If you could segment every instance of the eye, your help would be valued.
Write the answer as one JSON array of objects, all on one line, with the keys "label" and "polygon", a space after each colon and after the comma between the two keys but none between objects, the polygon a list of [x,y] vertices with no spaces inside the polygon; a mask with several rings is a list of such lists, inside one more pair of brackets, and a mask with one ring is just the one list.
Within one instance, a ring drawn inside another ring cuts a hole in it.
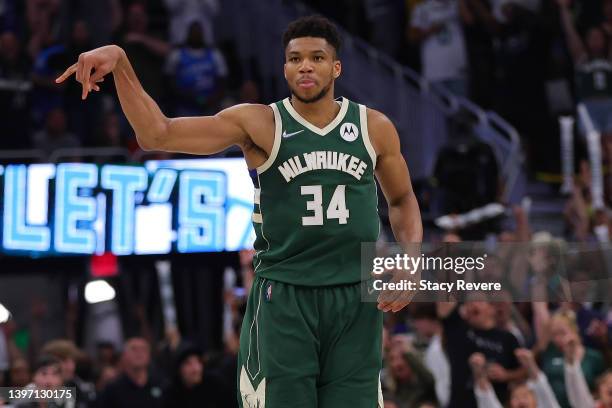
[{"label": "eye", "polygon": [[317,55],[319,56],[315,56],[314,59],[316,62],[320,62],[324,60],[323,56]]},{"label": "eye", "polygon": [[289,59],[289,63],[290,62],[294,63],[299,62],[299,58],[297,57],[290,57]]}]

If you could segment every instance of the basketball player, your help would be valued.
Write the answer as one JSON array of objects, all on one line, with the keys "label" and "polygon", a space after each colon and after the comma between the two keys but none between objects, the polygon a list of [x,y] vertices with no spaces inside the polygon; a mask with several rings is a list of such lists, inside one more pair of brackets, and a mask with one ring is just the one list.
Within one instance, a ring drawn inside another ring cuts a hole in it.
[{"label": "basketball player", "polygon": [[379,182],[388,202],[390,219],[396,240],[405,243],[422,241],[422,227],[418,205],[412,190],[407,166],[401,154],[398,135],[392,123],[383,114],[343,98],[334,100],[334,81],[341,73],[339,33],[329,21],[321,17],[306,17],[291,23],[284,35],[285,59],[284,72],[292,97],[270,105],[246,104],[231,107],[213,116],[167,118],[141,86],[123,50],[116,46],[107,46],[84,53],[57,81],[61,82],[73,74],[83,87],[82,98],[99,88],[97,83],[108,73],[113,74],[121,105],[143,149],[209,155],[237,144],[242,150],[255,183],[255,205],[253,219],[256,236],[255,275],[240,338],[239,367],[239,405],[244,408],[330,408],[334,407],[369,408],[382,407],[379,383],[381,360],[382,311],[399,311],[409,302],[410,296],[403,292],[383,292],[377,305],[361,301],[360,253],[362,242],[375,242],[379,234],[375,177]]}]

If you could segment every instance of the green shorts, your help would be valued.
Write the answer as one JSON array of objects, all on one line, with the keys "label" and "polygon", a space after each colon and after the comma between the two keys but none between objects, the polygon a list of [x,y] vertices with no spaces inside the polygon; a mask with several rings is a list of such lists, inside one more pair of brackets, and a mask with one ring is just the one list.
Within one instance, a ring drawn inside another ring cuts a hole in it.
[{"label": "green shorts", "polygon": [[243,408],[383,408],[379,377],[382,361],[382,312],[378,310],[375,303],[361,301],[361,284],[325,287],[298,286],[256,277],[251,290],[241,331],[238,367],[238,394],[239,406]]}]

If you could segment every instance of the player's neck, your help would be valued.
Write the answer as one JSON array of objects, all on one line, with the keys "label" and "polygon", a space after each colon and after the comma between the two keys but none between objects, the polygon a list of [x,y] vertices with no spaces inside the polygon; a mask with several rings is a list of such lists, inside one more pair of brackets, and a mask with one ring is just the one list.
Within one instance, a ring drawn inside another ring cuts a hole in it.
[{"label": "player's neck", "polygon": [[332,92],[330,90],[330,93],[318,101],[311,103],[304,103],[294,96],[291,97],[291,103],[294,109],[305,119],[312,124],[318,127],[323,128],[333,121],[336,116],[337,116],[340,109],[340,105],[334,101]]}]

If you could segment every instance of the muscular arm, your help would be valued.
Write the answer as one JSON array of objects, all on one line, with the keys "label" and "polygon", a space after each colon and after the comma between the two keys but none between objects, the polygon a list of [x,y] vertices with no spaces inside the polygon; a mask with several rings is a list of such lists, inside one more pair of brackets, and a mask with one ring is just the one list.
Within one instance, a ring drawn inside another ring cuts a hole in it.
[{"label": "muscular arm", "polygon": [[412,186],[407,165],[404,158],[401,154],[399,136],[394,126],[388,118],[379,112],[368,110],[369,133],[377,154],[376,176],[389,206],[389,219],[396,240],[402,244],[415,243],[421,243],[423,231],[419,207]]},{"label": "muscular arm", "polygon": [[233,145],[244,145],[248,139],[248,135],[243,125],[244,116],[249,116],[249,111],[256,110],[262,108],[243,105],[232,107],[213,116],[178,118],[167,118],[161,111],[158,105],[143,89],[126,55],[122,51],[122,55],[113,73],[117,91],[122,108],[128,120],[134,129],[140,146],[145,150],[158,150],[176,152],[203,154],[210,154],[219,152]]},{"label": "muscular arm", "polygon": [[157,150],[198,154],[213,154],[234,145],[240,146],[244,151],[254,146],[261,146],[262,140],[257,143],[252,140],[252,135],[266,133],[258,131],[267,125],[273,123],[272,109],[264,105],[248,104],[231,107],[213,116],[169,118],[164,115],[157,104],[145,91],[139,81],[124,51],[119,47],[111,45],[95,49],[80,55],[77,63],[70,67],[55,82],[62,82],[75,73],[77,79],[83,86],[82,98],[85,99],[90,91],[98,89],[97,82],[107,74],[112,72],[122,109],[135,132],[140,147],[145,150]]},{"label": "muscular arm", "polygon": [[[419,256],[421,250],[413,244],[421,242],[423,232],[419,206],[413,191],[407,165],[401,153],[399,137],[395,128],[388,118],[379,112],[372,110],[368,110],[368,131],[377,154],[377,162],[375,174],[387,201],[389,208],[389,219],[396,241],[400,243],[406,252],[414,256]],[[379,297],[379,310],[397,312],[407,305],[414,294],[414,291],[393,291],[382,293]],[[401,271],[395,271],[392,280],[399,281],[403,279]],[[418,276],[409,275],[413,279]]]}]

